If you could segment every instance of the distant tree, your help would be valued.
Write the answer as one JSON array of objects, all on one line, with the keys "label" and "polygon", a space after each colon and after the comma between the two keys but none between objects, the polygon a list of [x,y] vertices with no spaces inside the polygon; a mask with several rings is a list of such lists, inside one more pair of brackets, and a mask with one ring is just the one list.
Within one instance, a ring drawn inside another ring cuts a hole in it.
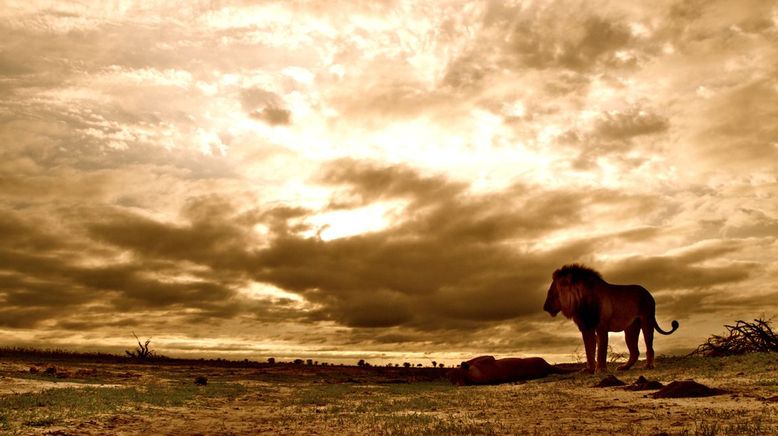
[{"label": "distant tree", "polygon": [[314,366],[320,365],[319,364],[319,362],[318,361],[314,361]]},{"label": "distant tree", "polygon": [[417,367],[423,367],[423,366],[420,362],[418,365],[417,363]]},{"label": "distant tree", "polygon": [[361,367],[365,366],[365,362],[364,359],[360,359],[357,364],[360,368]]},{"label": "distant tree", "polygon": [[443,368],[445,367],[444,363],[440,363],[439,366],[439,368]]},{"label": "distant tree", "polygon": [[433,368],[437,366],[437,362],[436,361],[432,361],[432,366]]},{"label": "distant tree", "polygon": [[411,367],[411,363],[407,362],[404,362],[403,365],[405,368],[409,368]]},{"label": "distant tree", "polygon": [[267,359],[267,362],[272,365],[276,363],[276,359],[273,357],[271,357]]},{"label": "distant tree", "polygon": [[297,365],[301,365],[305,362],[301,359],[296,359],[292,362]]},{"label": "distant tree", "polygon": [[308,364],[306,365],[312,366],[313,364],[313,360],[311,359],[307,359],[306,363]]},{"label": "distant tree", "polygon": [[399,367],[399,365],[400,364],[396,363],[395,362],[394,367],[398,368],[396,367]]}]

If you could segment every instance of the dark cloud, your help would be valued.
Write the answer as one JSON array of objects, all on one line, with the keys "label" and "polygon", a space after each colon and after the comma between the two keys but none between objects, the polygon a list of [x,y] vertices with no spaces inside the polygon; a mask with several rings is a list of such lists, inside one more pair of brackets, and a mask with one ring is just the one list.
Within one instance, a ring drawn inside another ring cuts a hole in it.
[{"label": "dark cloud", "polygon": [[543,71],[544,81],[553,93],[576,91],[589,84],[588,75],[600,72],[607,68],[631,67],[635,60],[626,61],[616,55],[618,51],[641,47],[634,39],[624,17],[603,15],[561,2],[554,2],[542,6],[507,5],[502,2],[490,2],[483,19],[483,25],[471,48],[449,63],[445,79],[447,85],[460,89],[477,89],[488,84],[487,78],[507,69],[526,74],[532,71]]},{"label": "dark cloud", "polygon": [[638,136],[658,133],[666,131],[669,127],[669,123],[668,119],[655,113],[646,111],[634,107],[624,111],[605,113],[596,125],[595,133],[597,137],[607,140],[626,140]]},{"label": "dark cloud", "polygon": [[679,255],[651,256],[632,256],[608,265],[606,280],[611,280],[617,283],[639,283],[651,290],[657,291],[679,289],[708,289],[717,285],[740,282],[746,279],[759,268],[759,264],[748,262],[728,262],[724,265],[706,266],[700,264],[713,259],[720,259],[745,247],[740,243],[729,242],[716,244],[693,249]]},{"label": "dark cloud", "polygon": [[271,125],[287,125],[291,123],[291,112],[287,110],[278,108],[267,107],[260,110],[257,110],[250,113],[252,117],[263,121]]},{"label": "dark cloud", "polygon": [[741,208],[741,212],[746,216],[746,223],[723,225],[725,221],[722,221],[720,227],[724,236],[736,238],[763,237],[775,237],[778,233],[778,217],[772,216],[761,210],[745,208]]},{"label": "dark cloud", "polygon": [[271,125],[287,125],[291,123],[291,112],[284,108],[284,103],[281,97],[274,93],[258,88],[249,88],[242,91],[240,97],[242,107],[251,117],[265,122]]},{"label": "dark cloud", "polygon": [[728,89],[718,97],[714,97],[713,102],[704,113],[704,125],[701,119],[699,129],[695,136],[699,146],[696,150],[700,159],[726,163],[735,166],[740,170],[751,170],[756,166],[768,165],[769,169],[775,166],[771,164],[778,161],[778,148],[775,141],[778,136],[778,108],[773,103],[778,97],[778,81],[772,79],[760,79]]},{"label": "dark cloud", "polygon": [[[498,323],[539,313],[551,272],[562,264],[591,258],[599,248],[610,244],[648,241],[658,235],[657,228],[638,228],[608,235],[573,240],[549,251],[525,248],[555,231],[580,224],[590,207],[621,209],[626,215],[634,214],[624,207],[652,208],[645,200],[604,190],[552,191],[517,184],[501,192],[472,194],[464,184],[438,175],[427,175],[403,165],[385,165],[343,159],[324,166],[317,180],[337,188],[330,204],[352,207],[401,198],[408,202],[403,216],[384,230],[326,241],[301,234],[313,230],[303,222],[316,211],[282,206],[242,210],[233,202],[218,196],[194,197],[184,204],[177,223],[166,223],[118,207],[102,208],[99,213],[78,213],[87,245],[111,252],[131,253],[131,257],[99,266],[80,266],[58,253],[70,244],[62,234],[47,234],[6,214],[0,227],[12,238],[0,257],[5,272],[3,300],[14,307],[42,308],[36,319],[57,318],[73,310],[68,308],[100,300],[116,310],[134,312],[148,310],[188,310],[187,322],[213,322],[248,315],[270,322],[296,320],[309,323],[327,321],[354,328],[405,328],[397,334],[454,330],[482,330]],[[701,264],[740,249],[734,242],[697,248],[675,256],[631,257],[604,265],[609,281],[638,281],[653,290],[698,289],[746,280],[756,265],[742,263],[711,267]],[[238,292],[254,280],[303,296],[314,309],[306,312],[291,306],[289,300],[253,302]],[[7,251],[36,246],[38,256]],[[256,225],[266,226],[270,234],[261,235],[254,230]]]},{"label": "dark cloud", "polygon": [[559,145],[577,152],[576,156],[571,162],[572,167],[581,170],[588,170],[596,167],[596,160],[607,156],[612,162],[617,162],[625,170],[637,167],[644,163],[644,159],[630,157],[630,153],[636,151],[648,154],[655,150],[657,140],[666,137],[665,133],[671,128],[668,118],[648,108],[633,105],[624,109],[602,112],[590,128],[570,128],[556,139]]},{"label": "dark cloud", "polygon": [[508,56],[514,56],[520,66],[539,69],[554,68],[561,68],[577,71],[586,71],[601,63],[615,63],[614,55],[615,51],[626,46],[630,41],[631,35],[625,24],[601,16],[591,16],[579,18],[569,15],[573,12],[557,8],[535,13],[531,16],[521,17],[512,23],[508,30],[506,50]]}]

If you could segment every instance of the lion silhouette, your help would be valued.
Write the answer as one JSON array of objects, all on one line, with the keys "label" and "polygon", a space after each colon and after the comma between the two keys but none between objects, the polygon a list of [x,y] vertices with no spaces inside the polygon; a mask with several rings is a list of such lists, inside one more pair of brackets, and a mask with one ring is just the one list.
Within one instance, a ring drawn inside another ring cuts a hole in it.
[{"label": "lion silhouette", "polygon": [[639,355],[638,338],[642,329],[646,348],[646,369],[654,368],[653,334],[655,330],[664,335],[672,334],[680,325],[676,320],[672,320],[672,329],[668,332],[659,327],[655,318],[655,300],[646,289],[638,285],[619,285],[607,283],[596,270],[572,263],[554,271],[543,309],[554,317],[561,311],[565,317],[573,319],[582,334],[586,352],[587,364],[586,370],[591,373],[606,370],[606,358],[608,342],[608,332],[624,331],[629,354],[629,360],[618,368],[622,370],[629,369],[637,360]]}]

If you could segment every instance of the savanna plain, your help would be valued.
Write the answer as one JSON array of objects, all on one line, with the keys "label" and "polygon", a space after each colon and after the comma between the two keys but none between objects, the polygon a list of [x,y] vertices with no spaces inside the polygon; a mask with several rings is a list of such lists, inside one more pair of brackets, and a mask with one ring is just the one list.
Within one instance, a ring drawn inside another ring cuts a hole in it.
[{"label": "savanna plain", "polygon": [[626,372],[617,372],[615,362],[608,372],[629,384],[640,376],[663,383],[690,379],[725,392],[719,395],[699,398],[653,398],[650,390],[628,390],[621,387],[595,387],[606,374],[576,373],[495,386],[452,386],[445,377],[446,368],[354,366],[329,366],[286,363],[269,364],[248,361],[155,359],[147,362],[116,356],[34,352],[6,349],[0,351],[0,431],[4,434],[263,434],[604,434],[653,435],[778,434],[778,354],[762,353],[721,357],[660,357],[656,369],[646,371],[640,363]]}]

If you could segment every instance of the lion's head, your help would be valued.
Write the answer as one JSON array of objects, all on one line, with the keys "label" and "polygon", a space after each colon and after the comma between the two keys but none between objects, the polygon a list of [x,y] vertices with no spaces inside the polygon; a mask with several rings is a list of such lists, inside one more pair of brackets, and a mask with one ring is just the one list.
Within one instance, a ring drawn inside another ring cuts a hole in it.
[{"label": "lion's head", "polygon": [[543,309],[552,316],[556,316],[560,311],[568,318],[572,317],[576,310],[581,304],[592,285],[603,280],[601,276],[597,271],[579,264],[570,264],[556,270],[552,275],[552,282],[548,290],[546,299]]},{"label": "lion's head", "polygon": [[446,372],[446,376],[452,384],[459,386],[464,386],[468,384],[468,374],[469,364],[466,362],[461,362],[460,367],[453,368]]}]

